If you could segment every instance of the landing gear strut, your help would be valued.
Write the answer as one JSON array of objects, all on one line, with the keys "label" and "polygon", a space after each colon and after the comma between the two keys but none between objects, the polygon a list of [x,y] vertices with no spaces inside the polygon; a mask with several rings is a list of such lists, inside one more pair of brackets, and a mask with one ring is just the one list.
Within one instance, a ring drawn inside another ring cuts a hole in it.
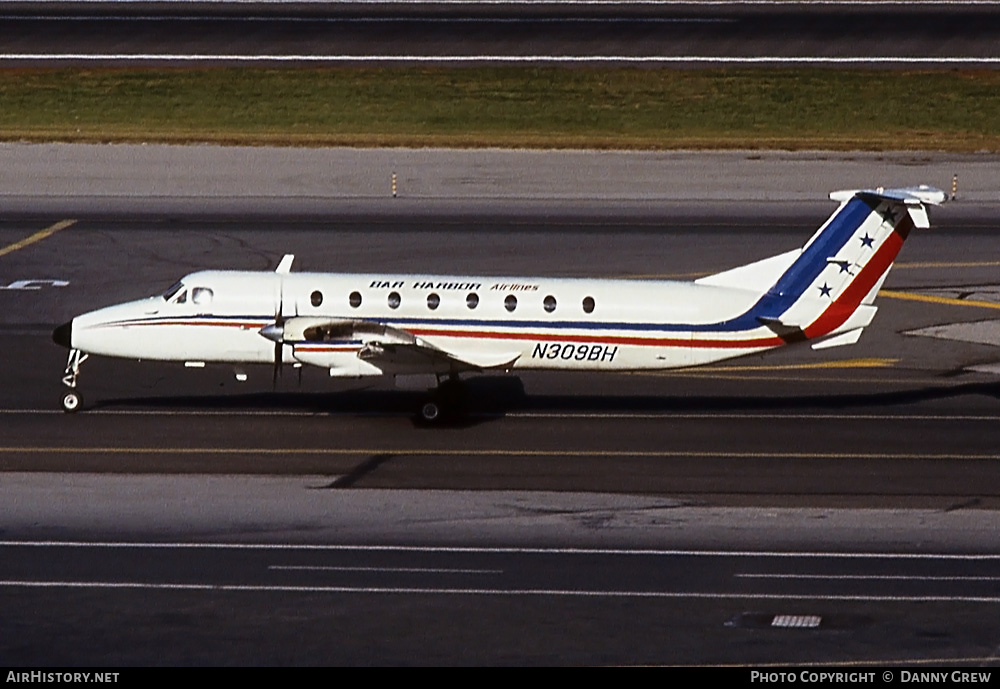
[{"label": "landing gear strut", "polygon": [[90,356],[76,349],[71,349],[69,353],[65,370],[62,378],[62,382],[69,390],[65,391],[61,402],[63,410],[68,413],[73,413],[79,410],[83,402],[82,396],[76,388],[81,364]]},{"label": "landing gear strut", "polygon": [[421,421],[429,425],[439,424],[449,419],[453,419],[462,414],[464,410],[466,399],[466,391],[464,383],[455,375],[451,375],[443,381],[439,376],[437,387],[431,391],[430,399],[424,401],[419,410],[419,417]]}]

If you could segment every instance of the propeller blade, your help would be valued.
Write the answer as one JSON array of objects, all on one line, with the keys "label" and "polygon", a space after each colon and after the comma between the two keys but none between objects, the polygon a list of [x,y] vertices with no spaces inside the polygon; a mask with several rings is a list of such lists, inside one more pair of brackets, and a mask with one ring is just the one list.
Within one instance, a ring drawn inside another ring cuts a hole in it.
[{"label": "propeller blade", "polygon": [[273,389],[276,389],[278,380],[281,374],[282,366],[283,344],[280,340],[275,345],[275,351],[272,384]]},{"label": "propeller blade", "polygon": [[[280,333],[280,337],[274,338],[275,344],[272,380],[272,388],[276,390],[278,379],[282,375],[283,354],[284,320],[283,311],[283,291],[284,283],[283,279],[279,277],[279,297],[276,306],[274,323],[272,332]],[[265,330],[273,327],[268,326]]]}]

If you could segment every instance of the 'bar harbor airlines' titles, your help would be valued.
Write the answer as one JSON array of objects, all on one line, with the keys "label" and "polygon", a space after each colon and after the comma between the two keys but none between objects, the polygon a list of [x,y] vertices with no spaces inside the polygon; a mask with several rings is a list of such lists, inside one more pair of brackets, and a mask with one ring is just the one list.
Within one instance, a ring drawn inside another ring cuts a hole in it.
[{"label": "'bar harbor airlines' titles", "polygon": [[875,298],[910,229],[929,227],[928,206],[943,203],[948,196],[938,189],[924,187],[854,190],[831,193],[839,207],[802,247],[691,282],[655,280],[560,279],[556,278],[353,274],[291,272],[294,257],[286,254],[274,272],[208,270],[187,275],[162,294],[84,313],[55,329],[53,339],[70,350],[64,374],[63,410],[74,412],[83,404],[78,385],[81,364],[90,355],[181,362],[193,368],[217,363],[235,366],[238,379],[245,379],[244,365],[270,364],[275,382],[283,365],[320,367],[332,377],[390,376],[427,378],[433,383],[418,413],[428,423],[462,408],[467,396],[460,375],[479,372],[533,369],[609,372],[658,370],[699,366],[803,342],[817,350],[853,344],[876,315]]}]

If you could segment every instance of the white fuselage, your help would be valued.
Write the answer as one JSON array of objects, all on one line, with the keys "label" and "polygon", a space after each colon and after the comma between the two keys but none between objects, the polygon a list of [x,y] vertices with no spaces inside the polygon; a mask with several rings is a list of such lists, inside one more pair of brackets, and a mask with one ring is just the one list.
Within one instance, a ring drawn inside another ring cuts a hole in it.
[{"label": "white fuselage", "polygon": [[[661,369],[692,366],[769,349],[785,343],[760,323],[724,324],[747,312],[762,295],[759,291],[667,281],[399,275],[204,271],[186,276],[171,298],[154,297],[97,310],[74,318],[72,346],[88,353],[137,359],[216,363],[273,363],[275,346],[259,332],[278,317],[379,323],[411,333],[421,344],[455,354],[484,368],[499,367],[523,369],[620,370]],[[286,341],[281,354],[282,363],[298,362],[331,368],[331,375],[361,375],[391,372],[359,360],[358,353],[372,337],[364,336],[319,342]]]}]

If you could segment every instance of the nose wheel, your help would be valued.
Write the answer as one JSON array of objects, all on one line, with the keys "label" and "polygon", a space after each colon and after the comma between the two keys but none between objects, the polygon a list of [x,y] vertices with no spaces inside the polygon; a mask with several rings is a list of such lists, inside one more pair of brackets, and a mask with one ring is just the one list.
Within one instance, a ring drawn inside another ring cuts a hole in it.
[{"label": "nose wheel", "polygon": [[62,380],[63,385],[69,388],[63,395],[61,405],[64,411],[68,413],[75,413],[81,408],[83,401],[82,396],[76,388],[81,364],[90,356],[76,349],[71,349],[69,353],[66,366]]},{"label": "nose wheel", "polygon": [[65,412],[70,413],[74,413],[79,410],[82,405],[82,396],[77,392],[72,390],[64,393],[62,400],[62,407]]}]

